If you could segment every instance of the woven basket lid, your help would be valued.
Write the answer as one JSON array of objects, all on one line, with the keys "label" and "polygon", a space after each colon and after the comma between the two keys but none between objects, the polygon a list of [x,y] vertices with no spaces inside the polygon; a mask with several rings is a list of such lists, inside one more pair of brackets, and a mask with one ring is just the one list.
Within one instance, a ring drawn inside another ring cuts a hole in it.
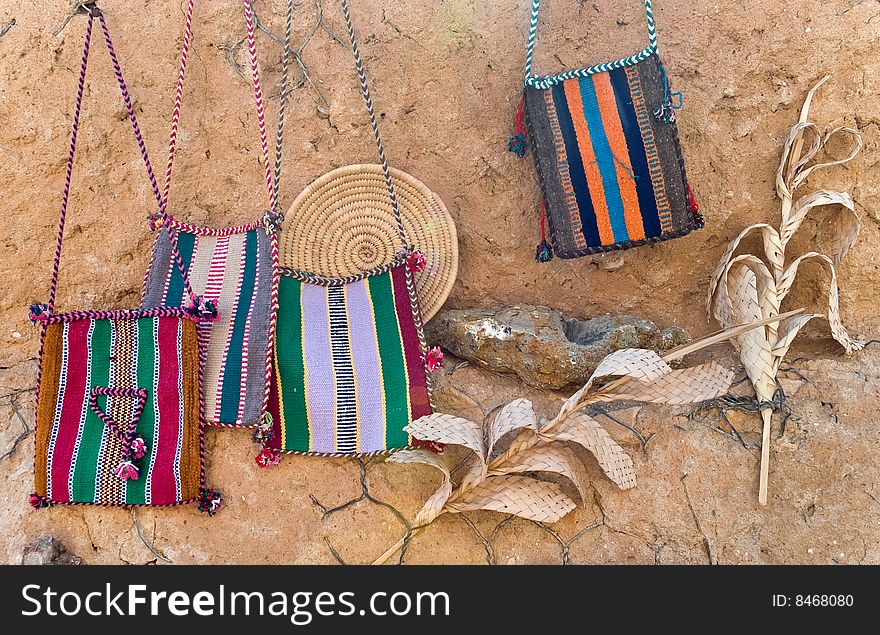
[{"label": "woven basket lid", "polygon": [[[402,247],[398,234],[381,166],[377,164],[356,164],[342,167],[325,174],[310,184],[295,200],[286,214],[279,241],[281,266],[334,277],[354,275],[390,262]],[[448,297],[457,276],[458,264],[457,232],[453,220],[441,199],[419,180],[404,172],[391,168],[392,178],[407,236],[414,248],[423,252],[427,262],[425,269],[414,276],[425,321],[436,313]]]}]

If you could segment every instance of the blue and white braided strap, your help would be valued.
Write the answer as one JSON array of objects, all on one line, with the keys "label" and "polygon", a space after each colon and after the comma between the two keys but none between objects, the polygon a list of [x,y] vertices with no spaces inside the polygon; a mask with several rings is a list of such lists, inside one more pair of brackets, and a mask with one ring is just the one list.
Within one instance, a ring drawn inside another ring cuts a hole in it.
[{"label": "blue and white braided strap", "polygon": [[620,68],[635,65],[648,58],[657,51],[656,23],[653,15],[652,0],[644,0],[649,44],[645,49],[628,57],[584,68],[567,71],[556,75],[546,76],[532,75],[531,71],[537,30],[540,0],[533,0],[531,10],[525,69],[525,85],[540,89],[545,89],[569,79],[576,77],[585,77],[593,74],[607,72]]}]

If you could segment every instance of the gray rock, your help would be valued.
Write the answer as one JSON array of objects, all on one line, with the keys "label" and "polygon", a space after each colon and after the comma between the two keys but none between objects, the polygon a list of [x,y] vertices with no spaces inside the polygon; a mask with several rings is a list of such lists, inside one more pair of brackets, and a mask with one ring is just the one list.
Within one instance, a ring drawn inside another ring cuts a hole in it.
[{"label": "gray rock", "polygon": [[606,315],[587,320],[568,320],[558,311],[543,307],[515,306],[499,310],[470,309],[442,311],[427,324],[428,340],[457,356],[496,372],[517,374],[525,384],[544,389],[561,389],[573,384],[585,382],[602,359],[612,351],[624,348],[645,348],[661,351],[668,350],[688,341],[689,333],[678,327],[661,327],[647,320],[628,315],[614,316]]},{"label": "gray rock", "polygon": [[69,552],[65,545],[52,536],[48,535],[44,535],[26,545],[23,551],[21,564],[26,565],[78,565],[82,563],[81,558]]}]

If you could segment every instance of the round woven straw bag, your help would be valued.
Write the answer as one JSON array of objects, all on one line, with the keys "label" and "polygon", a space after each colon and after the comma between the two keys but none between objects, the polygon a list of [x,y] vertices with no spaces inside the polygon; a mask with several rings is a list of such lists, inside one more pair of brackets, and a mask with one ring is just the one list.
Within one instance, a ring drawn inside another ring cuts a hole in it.
[{"label": "round woven straw bag", "polygon": [[[279,238],[280,264],[284,267],[338,278],[361,273],[391,262],[402,247],[381,165],[375,164],[354,164],[335,169],[314,181],[298,196],[287,213]],[[440,198],[423,183],[407,173],[391,167],[390,171],[406,234],[415,249],[425,254],[426,268],[414,275],[425,321],[429,320],[441,307],[452,289],[458,271],[458,249],[456,229],[452,218]]]}]

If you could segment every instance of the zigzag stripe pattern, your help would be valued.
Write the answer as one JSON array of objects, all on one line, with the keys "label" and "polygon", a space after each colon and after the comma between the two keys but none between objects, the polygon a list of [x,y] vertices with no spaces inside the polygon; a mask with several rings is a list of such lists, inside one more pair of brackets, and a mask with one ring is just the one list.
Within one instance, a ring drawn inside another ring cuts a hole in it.
[{"label": "zigzag stripe pattern", "polygon": [[270,204],[272,204],[273,188],[272,170],[269,159],[268,138],[266,127],[264,103],[256,52],[255,31],[255,25],[252,4],[251,0],[244,0],[244,8],[247,27],[247,46],[250,57],[253,85],[256,102],[257,117],[260,135],[260,140],[265,172],[265,178],[269,194]]},{"label": "zigzag stripe pattern", "polygon": [[63,240],[63,234],[66,217],[78,131],[87,67],[93,23],[93,17],[90,11],[84,42],[84,47],[81,62],[81,68],[78,80],[77,91],[66,172],[60,211],[59,226],[50,284],[49,299],[47,303],[47,313],[53,312]]},{"label": "zigzag stripe pattern", "polygon": [[251,0],[244,0],[247,31],[248,48],[251,59],[254,91],[260,129],[261,145],[266,172],[266,181],[269,188],[270,212],[265,215],[270,222],[266,222],[261,218],[259,223],[264,225],[269,236],[272,266],[272,273],[270,297],[270,313],[264,377],[263,406],[262,411],[266,413],[271,391],[274,343],[279,302],[278,286],[281,273],[277,231],[284,219],[284,215],[280,208],[279,197],[285,116],[285,106],[287,98],[288,73],[291,50],[290,46],[292,26],[293,0],[287,0],[285,28],[283,47],[279,111],[275,149],[274,176],[270,169],[262,90],[260,84],[255,44],[255,24]]},{"label": "zigzag stripe pattern", "polygon": [[[113,436],[123,443],[123,455],[128,458],[132,441],[136,432],[136,426],[145,406],[147,395],[146,389],[125,389],[99,386],[95,386],[92,390],[89,400],[89,407],[103,422]],[[121,430],[117,424],[109,414],[100,408],[97,400],[99,396],[137,398],[132,418],[127,431]]]},{"label": "zigzag stripe pattern", "polygon": [[638,64],[657,52],[656,22],[653,15],[652,0],[644,0],[649,44],[645,49],[628,57],[584,68],[567,71],[553,76],[544,76],[532,75],[531,71],[537,30],[538,15],[540,0],[533,0],[527,49],[525,75],[525,85],[534,88],[545,89],[575,77],[586,77],[598,73],[608,72],[613,70]]},{"label": "zigzag stripe pattern", "polygon": [[133,106],[110,35],[106,21],[102,13],[93,2],[84,6],[88,14],[88,20],[79,75],[65,179],[59,218],[56,247],[46,311],[39,321],[46,323],[63,320],[50,320],[48,316],[53,313],[55,304],[58,276],[69,195],[85,82],[92,30],[95,17],[99,20],[114,71],[134,134],[153,190],[157,197],[163,227],[168,228],[171,241],[171,248],[176,262],[182,273],[186,289],[194,306],[198,307],[200,303],[192,292],[179,250],[175,233],[170,230],[170,220],[165,210],[164,201],[158,198],[158,187],[152,166]]},{"label": "zigzag stripe pattern", "polygon": [[113,320],[124,319],[135,319],[151,317],[177,317],[197,321],[204,319],[190,313],[186,309],[179,307],[157,307],[149,309],[88,310],[51,314],[43,314],[36,317],[36,321],[46,324],[75,322],[84,319],[109,319]]},{"label": "zigzag stripe pattern", "polygon": [[271,201],[272,210],[279,211],[279,195],[281,172],[281,162],[283,151],[283,133],[285,118],[285,108],[288,90],[288,74],[291,51],[290,47],[292,26],[293,6],[293,0],[287,0],[287,7],[283,48],[280,87],[279,108],[275,152],[274,177],[272,184]]},{"label": "zigzag stripe pattern", "polygon": [[525,73],[527,80],[531,75],[531,71],[538,24],[538,16],[540,5],[540,0],[533,0],[530,16],[530,22],[527,45]]},{"label": "zigzag stripe pattern", "polygon": [[171,218],[170,226],[176,230],[201,236],[220,237],[232,236],[254,230],[263,227],[263,223],[261,217],[247,224],[228,227],[206,227],[189,223],[175,218]]},{"label": "zigzag stripe pattern", "polygon": [[409,266],[405,267],[406,283],[411,308],[416,331],[418,336],[421,359],[425,368],[425,378],[429,404],[432,411],[436,409],[433,399],[433,391],[431,373],[427,364],[427,353],[428,349],[426,339],[424,333],[423,318],[416,290],[414,278],[411,270]]}]

